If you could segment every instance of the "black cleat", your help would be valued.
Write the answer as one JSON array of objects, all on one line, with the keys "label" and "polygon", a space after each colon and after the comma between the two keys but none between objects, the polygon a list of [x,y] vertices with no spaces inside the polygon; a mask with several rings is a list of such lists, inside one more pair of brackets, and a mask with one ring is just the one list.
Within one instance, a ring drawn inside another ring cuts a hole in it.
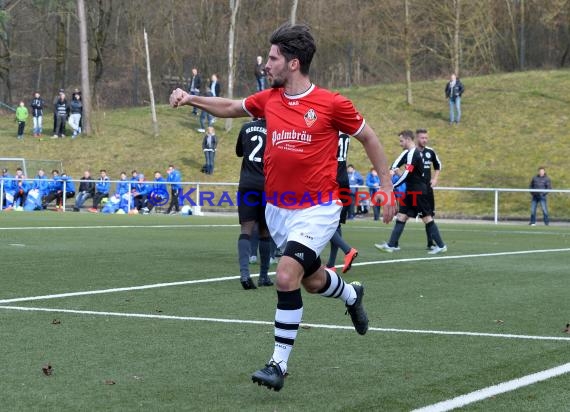
[{"label": "black cleat", "polygon": [[257,289],[251,278],[246,278],[248,279],[243,279],[240,281],[242,286],[245,290],[256,289]]},{"label": "black cleat", "polygon": [[274,284],[272,280],[271,282],[271,279],[267,277],[268,278],[260,278],[259,277],[257,286],[260,287],[269,286],[273,286]]},{"label": "black cleat", "polygon": [[362,303],[364,293],[364,289],[362,285],[358,282],[352,282],[351,284],[354,288],[356,292],[357,297],[355,302],[351,305],[346,305],[346,311],[350,316],[353,324],[358,334],[363,335],[367,333],[368,327],[368,318]]},{"label": "black cleat", "polygon": [[265,367],[257,371],[252,374],[252,382],[257,383],[261,386],[261,385],[265,386],[269,389],[274,389],[277,393],[284,385],[284,376],[278,364],[274,362],[271,362],[267,364],[266,363]]}]

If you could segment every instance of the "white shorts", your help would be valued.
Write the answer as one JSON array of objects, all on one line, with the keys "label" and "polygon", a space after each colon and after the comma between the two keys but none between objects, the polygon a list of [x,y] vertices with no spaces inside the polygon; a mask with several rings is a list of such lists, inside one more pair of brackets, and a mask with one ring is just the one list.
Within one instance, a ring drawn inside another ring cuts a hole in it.
[{"label": "white shorts", "polygon": [[284,247],[288,241],[294,241],[312,249],[318,257],[334,234],[338,226],[342,205],[340,201],[336,202],[334,201],[327,205],[316,205],[308,208],[300,209],[290,209],[280,208],[267,202],[265,213],[267,223],[271,236],[279,248]]}]

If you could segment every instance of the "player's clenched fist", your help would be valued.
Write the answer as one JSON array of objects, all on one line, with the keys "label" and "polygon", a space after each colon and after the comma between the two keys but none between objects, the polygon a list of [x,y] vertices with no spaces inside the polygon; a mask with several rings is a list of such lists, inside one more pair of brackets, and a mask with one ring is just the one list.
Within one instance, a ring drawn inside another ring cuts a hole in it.
[{"label": "player's clenched fist", "polygon": [[183,90],[179,88],[176,88],[171,94],[169,100],[170,105],[174,108],[187,104],[189,99],[189,94]]}]

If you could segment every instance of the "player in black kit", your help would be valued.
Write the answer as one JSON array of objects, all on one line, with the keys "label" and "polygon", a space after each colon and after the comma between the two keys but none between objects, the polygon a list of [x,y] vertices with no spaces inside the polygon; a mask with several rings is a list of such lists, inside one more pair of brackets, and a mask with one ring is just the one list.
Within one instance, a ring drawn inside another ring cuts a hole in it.
[{"label": "player in black kit", "polygon": [[265,218],[263,159],[266,142],[266,126],[265,119],[258,119],[244,124],[241,129],[236,144],[236,155],[243,158],[242,163],[238,188],[238,213],[241,232],[238,242],[238,254],[240,269],[240,281],[244,289],[256,289],[249,272],[249,258],[251,254],[251,246],[250,237],[257,222],[259,231],[260,273],[257,286],[272,286],[273,283],[268,276],[270,257],[270,237]]},{"label": "player in black kit", "polygon": [[433,218],[433,213],[430,201],[427,195],[428,190],[424,175],[424,163],[421,155],[414,142],[414,133],[408,129],[399,134],[400,145],[404,150],[392,165],[392,169],[399,173],[401,167],[405,165],[404,171],[400,176],[397,182],[394,183],[394,187],[398,187],[401,183],[406,182],[407,189],[405,198],[401,199],[399,211],[396,217],[396,222],[388,242],[374,245],[380,250],[391,253],[400,249],[398,243],[406,222],[409,217],[414,217],[421,214],[422,221],[425,223],[428,235],[437,245],[428,252],[430,254],[436,254],[447,251],[447,247],[444,243],[440,235],[439,230]]},{"label": "player in black kit", "polygon": [[[427,197],[430,203],[433,217],[435,214],[435,202],[433,189],[437,184],[440,172],[442,168],[442,164],[434,149],[431,147],[427,146],[428,140],[429,138],[427,129],[420,129],[416,129],[416,134],[417,148],[421,155],[424,165],[424,177],[427,187]],[[426,225],[427,246],[427,250],[430,250],[434,248],[435,244],[430,237]],[[432,165],[434,170],[433,177],[431,171]]]}]

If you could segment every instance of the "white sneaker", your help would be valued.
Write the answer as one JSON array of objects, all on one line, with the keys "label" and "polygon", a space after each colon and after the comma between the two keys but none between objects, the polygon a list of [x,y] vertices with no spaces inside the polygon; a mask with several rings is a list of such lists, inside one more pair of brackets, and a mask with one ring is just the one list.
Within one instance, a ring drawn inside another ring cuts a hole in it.
[{"label": "white sneaker", "polygon": [[432,254],[434,255],[439,253],[443,253],[447,251],[447,246],[445,245],[442,247],[435,246],[432,250],[428,252],[428,254]]},{"label": "white sneaker", "polygon": [[202,128],[198,128],[197,131],[201,133],[204,133],[205,131],[206,130]]},{"label": "white sneaker", "polygon": [[374,244],[375,247],[380,250],[384,252],[391,253],[395,251],[399,251],[400,249],[400,247],[392,247],[387,244],[388,243],[383,243],[381,244]]}]

